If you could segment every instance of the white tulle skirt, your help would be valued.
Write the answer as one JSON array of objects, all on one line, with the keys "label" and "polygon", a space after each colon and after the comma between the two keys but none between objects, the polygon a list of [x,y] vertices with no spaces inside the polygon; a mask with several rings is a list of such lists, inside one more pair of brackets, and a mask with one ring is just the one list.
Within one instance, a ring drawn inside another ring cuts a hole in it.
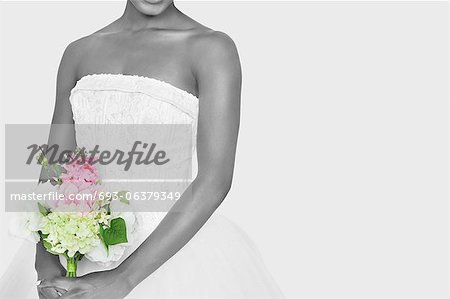
[{"label": "white tulle skirt", "polygon": [[[241,298],[283,298],[283,295],[265,267],[257,250],[246,234],[238,227],[223,216],[215,214],[187,245],[133,290],[127,297],[132,299],[151,298]],[[34,251],[34,245],[30,243],[24,245],[0,281],[0,298],[37,298],[35,283],[36,277],[33,267]]]}]

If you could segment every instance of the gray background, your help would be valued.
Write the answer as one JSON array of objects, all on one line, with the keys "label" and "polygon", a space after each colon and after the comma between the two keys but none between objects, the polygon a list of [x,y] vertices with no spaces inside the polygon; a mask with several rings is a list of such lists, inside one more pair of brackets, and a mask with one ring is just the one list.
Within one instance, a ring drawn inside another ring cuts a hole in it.
[{"label": "gray background", "polygon": [[[181,2],[178,6],[189,15],[210,27],[226,32],[234,38],[240,51],[244,72],[242,122],[234,184],[230,194],[220,210],[246,230],[258,246],[271,272],[289,298],[325,297],[332,298],[448,298],[448,206],[447,202],[448,74],[448,10],[446,2],[331,2],[196,2]],[[52,114],[56,69],[64,47],[71,41],[96,30],[121,15],[124,2],[32,3],[22,2],[18,4],[1,3],[0,107],[2,123],[49,123]],[[1,273],[20,242],[8,236],[6,229],[1,231]],[[1,226],[7,227],[7,217],[1,217]]]}]

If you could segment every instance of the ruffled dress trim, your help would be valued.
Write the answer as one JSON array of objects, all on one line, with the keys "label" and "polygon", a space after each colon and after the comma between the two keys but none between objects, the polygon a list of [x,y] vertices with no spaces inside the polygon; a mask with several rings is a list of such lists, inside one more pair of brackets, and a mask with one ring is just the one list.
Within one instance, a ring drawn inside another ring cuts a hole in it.
[{"label": "ruffled dress trim", "polygon": [[196,96],[169,83],[153,78],[136,75],[112,74],[93,74],[84,76],[78,81],[72,90],[70,96],[71,102],[73,94],[79,91],[115,91],[137,93],[145,94],[155,99],[172,104],[182,110],[193,118],[196,119],[198,115],[198,104],[199,100]]}]

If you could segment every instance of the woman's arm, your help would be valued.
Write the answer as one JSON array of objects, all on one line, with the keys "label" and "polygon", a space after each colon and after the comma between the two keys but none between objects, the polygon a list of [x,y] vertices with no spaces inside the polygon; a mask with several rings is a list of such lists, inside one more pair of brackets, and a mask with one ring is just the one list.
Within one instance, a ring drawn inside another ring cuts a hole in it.
[{"label": "woman's arm", "polygon": [[[75,59],[76,57],[73,45],[70,45],[66,50],[63,56],[59,67],[57,79],[56,98],[52,123],[49,136],[48,145],[59,145],[59,152],[66,150],[71,150],[75,149],[75,135],[73,125],[73,119],[71,107],[69,101],[70,92],[76,82],[75,67]],[[64,275],[64,269],[60,263],[58,256],[48,253],[40,242],[36,246],[35,268],[37,272],[38,280],[46,279]],[[52,289],[40,289],[39,293],[40,297],[48,298],[57,295]],[[41,171],[40,182],[44,181],[48,179],[46,171]]]},{"label": "woman's arm", "polygon": [[221,33],[213,32],[196,41],[193,49],[196,59],[193,71],[196,76],[198,83],[200,106],[197,143],[198,161],[198,176],[189,187],[150,236],[117,268],[106,273],[102,272],[93,273],[80,278],[76,282],[64,278],[46,281],[44,285],[56,285],[70,290],[63,298],[122,298],[143,280],[155,271],[186,244],[204,224],[221,203],[230,189],[233,172],[239,124],[241,80],[241,71],[237,51],[233,42],[229,37]]},{"label": "woman's arm", "polygon": [[189,198],[182,197],[168,214],[157,228],[140,247],[139,249],[120,265],[117,271],[123,279],[127,279],[133,288],[156,270],[187,243],[205,223],[222,202],[230,189],[232,180],[239,124],[241,83],[241,71],[238,55],[234,44],[228,36],[216,32],[207,37],[198,44],[197,53],[199,59],[194,70],[197,78],[200,102],[197,149],[198,155],[198,176],[185,192]]}]

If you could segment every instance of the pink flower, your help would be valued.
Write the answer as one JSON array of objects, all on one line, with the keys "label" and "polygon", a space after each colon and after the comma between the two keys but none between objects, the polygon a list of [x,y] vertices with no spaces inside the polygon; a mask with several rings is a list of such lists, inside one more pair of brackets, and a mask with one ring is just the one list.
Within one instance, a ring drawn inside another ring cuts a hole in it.
[{"label": "pink flower", "polygon": [[59,192],[64,196],[63,200],[56,201],[51,208],[54,210],[60,211],[75,212],[80,212],[84,214],[92,211],[95,202],[98,198],[98,194],[100,190],[99,186],[95,184],[88,182],[64,182],[59,188]]},{"label": "pink flower", "polygon": [[59,187],[59,193],[63,195],[63,199],[55,202],[51,205],[51,209],[59,211],[76,212],[88,213],[92,211],[94,204],[98,197],[99,189],[99,174],[96,165],[92,163],[94,159],[87,158],[84,160],[79,156],[63,166],[65,170],[60,177],[62,183]]},{"label": "pink flower", "polygon": [[61,179],[63,183],[67,182],[71,182],[77,185],[80,185],[86,183],[90,183],[94,184],[98,182],[99,178],[99,174],[96,165],[92,163],[94,161],[91,159],[87,159],[84,161],[80,158],[73,160],[69,163],[64,165],[66,172],[61,174]]}]

